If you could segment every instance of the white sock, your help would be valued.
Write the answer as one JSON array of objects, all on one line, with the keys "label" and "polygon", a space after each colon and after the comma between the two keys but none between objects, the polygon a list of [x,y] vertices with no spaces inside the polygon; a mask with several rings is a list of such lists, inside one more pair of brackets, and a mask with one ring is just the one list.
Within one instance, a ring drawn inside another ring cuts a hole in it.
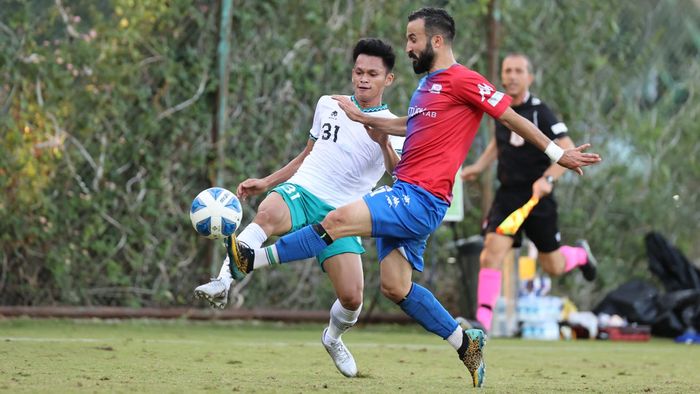
[{"label": "white sock", "polygon": [[233,280],[230,270],[229,265],[229,260],[228,255],[224,260],[218,277],[226,287],[228,290]]},{"label": "white sock", "polygon": [[357,310],[349,310],[343,307],[337,298],[330,310],[330,320],[327,335],[331,340],[338,340],[342,334],[349,330],[357,321],[362,308],[362,303]]},{"label": "white sock", "polygon": [[279,257],[276,247],[273,245],[267,247],[255,249],[255,253],[253,269],[257,269],[261,267],[264,267],[275,264],[280,264]]},{"label": "white sock", "polygon": [[453,346],[455,350],[459,350],[462,344],[464,335],[462,330],[460,326],[458,326],[455,330],[446,340]]},{"label": "white sock", "polygon": [[252,222],[242,230],[240,234],[237,236],[237,240],[243,242],[251,248],[255,249],[260,248],[263,243],[267,240],[268,236],[260,226],[256,223]]}]

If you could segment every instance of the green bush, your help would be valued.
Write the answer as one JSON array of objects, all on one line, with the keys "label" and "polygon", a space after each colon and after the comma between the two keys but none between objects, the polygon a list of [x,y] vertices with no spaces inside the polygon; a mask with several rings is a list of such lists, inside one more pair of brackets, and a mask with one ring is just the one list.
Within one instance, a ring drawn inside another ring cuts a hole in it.
[{"label": "green bush", "polygon": [[[339,2],[235,1],[231,40],[229,92],[224,158],[219,160],[212,140],[219,83],[217,76],[218,6],[209,1],[111,0],[34,1],[4,0],[0,28],[0,188],[0,303],[37,306],[54,304],[156,306],[190,304],[192,287],[208,278],[221,249],[191,231],[187,213],[192,197],[223,174],[223,186],[233,189],[244,178],[264,176],[284,164],[304,147],[317,98],[326,93],[350,93],[350,52],[355,40],[366,35],[388,39],[398,51],[397,80],[385,97],[395,113],[403,115],[417,80],[403,54],[406,15],[420,4],[384,1]],[[498,3],[502,35],[499,53],[516,50],[528,53],[535,63],[538,81],[532,90],[555,108],[569,125],[575,142],[591,142],[606,161],[580,178],[570,175],[558,186],[564,241],[587,237],[602,260],[601,279],[594,287],[580,287],[572,277],[558,283],[585,306],[631,276],[646,275],[642,235],[652,229],[663,232],[691,257],[697,257],[698,189],[698,88],[700,83],[698,9],[694,3],[673,1],[614,2],[528,2],[511,0]],[[293,265],[258,274],[234,288],[233,300],[249,306],[303,308],[327,307],[333,299],[333,291],[314,263]],[[441,247],[449,240],[479,232],[481,190],[468,184],[467,220],[433,238],[431,248],[438,264],[416,279],[430,283],[441,298],[454,299],[460,285],[444,262],[454,252]],[[455,50],[461,63],[481,71],[486,71],[485,21],[488,0],[445,3],[459,24]],[[368,298],[378,289],[376,256],[369,241],[365,262]],[[245,205],[244,222],[250,221],[259,197]],[[468,160],[480,153],[484,138],[479,140]]]}]

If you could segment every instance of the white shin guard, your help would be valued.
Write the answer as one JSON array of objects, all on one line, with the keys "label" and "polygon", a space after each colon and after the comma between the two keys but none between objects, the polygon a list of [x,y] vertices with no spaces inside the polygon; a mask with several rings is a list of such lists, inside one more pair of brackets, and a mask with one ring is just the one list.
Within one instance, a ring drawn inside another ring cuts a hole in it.
[{"label": "white shin guard", "polygon": [[330,317],[329,328],[327,335],[334,340],[339,339],[341,335],[347,331],[357,322],[362,308],[362,303],[357,310],[349,310],[343,307],[337,298],[330,310]]}]

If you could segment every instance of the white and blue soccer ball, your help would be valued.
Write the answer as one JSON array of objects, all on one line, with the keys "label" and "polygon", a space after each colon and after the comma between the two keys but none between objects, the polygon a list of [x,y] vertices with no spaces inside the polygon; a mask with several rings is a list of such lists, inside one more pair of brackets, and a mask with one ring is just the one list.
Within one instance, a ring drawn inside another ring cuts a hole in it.
[{"label": "white and blue soccer ball", "polygon": [[240,225],[242,217],[242,209],[240,201],[235,194],[226,189],[218,187],[213,187],[203,191],[196,196],[191,204],[190,215],[191,222],[197,233],[204,237],[211,239],[220,239],[233,235]]}]

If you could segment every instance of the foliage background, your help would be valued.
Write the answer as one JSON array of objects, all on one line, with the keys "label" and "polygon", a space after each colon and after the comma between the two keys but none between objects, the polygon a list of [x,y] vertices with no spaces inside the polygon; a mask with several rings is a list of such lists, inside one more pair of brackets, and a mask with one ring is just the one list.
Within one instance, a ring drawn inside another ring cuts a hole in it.
[{"label": "foliage background", "polygon": [[[350,51],[357,38],[374,35],[392,42],[398,53],[396,82],[384,97],[398,115],[404,112],[417,80],[403,54],[405,17],[423,3],[384,1],[234,1],[228,127],[223,131],[225,160],[218,160],[212,140],[216,113],[219,2],[180,0],[3,0],[0,17],[0,303],[22,305],[96,305],[163,306],[191,304],[192,288],[212,275],[221,248],[196,236],[189,223],[188,210],[192,197],[213,183],[218,169],[223,169],[224,185],[231,189],[247,177],[262,177],[282,166],[303,148],[317,98],[325,93],[350,93]],[[600,278],[594,285],[581,283],[578,273],[557,281],[557,292],[569,295],[583,307],[591,306],[609,290],[633,277],[648,277],[642,236],[651,229],[663,233],[693,260],[700,256],[698,237],[700,175],[698,122],[700,77],[700,3],[688,0],[596,1],[549,1],[497,0],[495,17],[501,25],[500,57],[511,50],[528,53],[534,62],[537,81],[531,90],[554,108],[568,124],[575,142],[590,142],[606,161],[580,177],[569,175],[559,183],[560,224],[565,242],[587,237],[601,261]],[[313,261],[256,273],[234,287],[233,302],[248,307],[325,308],[333,302],[333,290]],[[431,287],[453,311],[463,291],[456,265],[443,263],[456,254],[449,241],[480,232],[482,187],[468,183],[465,221],[441,228],[431,240],[426,256],[429,268],[415,279]],[[489,0],[434,2],[450,11],[459,25],[454,49],[460,62],[485,74],[487,67],[486,29]],[[365,259],[367,302],[378,290],[377,263],[370,239]],[[467,161],[480,153],[489,137],[486,126]],[[246,204],[244,222],[250,221],[259,197]],[[392,308],[389,302],[379,301],[379,308]]]}]

